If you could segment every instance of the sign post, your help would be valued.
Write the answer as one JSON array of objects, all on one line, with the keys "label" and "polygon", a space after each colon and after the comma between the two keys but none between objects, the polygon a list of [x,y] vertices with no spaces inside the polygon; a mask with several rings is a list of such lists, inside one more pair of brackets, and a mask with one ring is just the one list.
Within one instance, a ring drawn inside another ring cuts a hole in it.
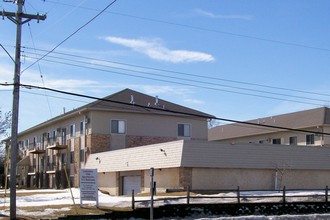
[{"label": "sign post", "polygon": [[80,169],[80,174],[79,178],[80,182],[80,207],[82,207],[82,204],[83,200],[88,201],[96,201],[96,205],[98,209],[99,205],[98,194],[98,186],[97,169]]}]

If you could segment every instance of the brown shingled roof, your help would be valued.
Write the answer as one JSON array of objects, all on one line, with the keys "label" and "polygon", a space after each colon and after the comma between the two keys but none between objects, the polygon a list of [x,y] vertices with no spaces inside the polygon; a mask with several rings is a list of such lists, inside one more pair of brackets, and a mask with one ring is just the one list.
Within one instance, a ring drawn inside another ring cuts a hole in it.
[{"label": "brown shingled roof", "polygon": [[[246,122],[248,122],[288,128],[298,129],[302,129],[312,127],[321,126],[326,124],[330,124],[330,109],[326,107],[319,108],[291,113],[273,116],[251,120]],[[221,140],[233,138],[263,134],[275,132],[280,131],[277,129],[268,128],[257,126],[249,125],[245,125],[237,123],[227,125],[219,126],[209,129],[209,140]]]},{"label": "brown shingled roof", "polygon": [[169,114],[178,113],[189,114],[201,117],[208,118],[212,118],[215,116],[189,108],[176,104],[166,101],[157,97],[153,97],[130,89],[125,89],[123,90],[108,96],[100,100],[91,103],[81,108],[105,110],[114,111],[120,111],[154,113]]}]

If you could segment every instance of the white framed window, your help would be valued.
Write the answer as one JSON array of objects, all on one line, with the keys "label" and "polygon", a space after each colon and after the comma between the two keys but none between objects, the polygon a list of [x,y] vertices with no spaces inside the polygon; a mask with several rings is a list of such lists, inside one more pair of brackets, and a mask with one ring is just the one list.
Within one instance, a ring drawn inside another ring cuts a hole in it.
[{"label": "white framed window", "polygon": [[315,139],[315,135],[313,134],[307,134],[306,137],[306,145],[311,145],[315,144],[315,140],[313,139]]},{"label": "white framed window", "polygon": [[84,133],[84,121],[81,121],[80,124],[80,135],[83,135]]},{"label": "white framed window", "polygon": [[37,143],[37,137],[33,137],[33,147],[36,147]]},{"label": "white framed window", "polygon": [[116,134],[125,134],[126,132],[126,121],[124,120],[111,120],[111,133]]},{"label": "white framed window", "polygon": [[281,138],[275,138],[273,139],[272,140],[272,144],[281,144]]},{"label": "white framed window", "polygon": [[66,144],[66,128],[62,128],[61,140],[61,144],[63,145]]},{"label": "white framed window", "polygon": [[75,124],[72,124],[70,127],[70,135],[71,139],[73,137],[75,137]]},{"label": "white framed window", "polygon": [[53,136],[52,137],[54,142],[56,142],[57,134],[56,130],[53,130]]},{"label": "white framed window", "polygon": [[27,139],[26,138],[25,143],[24,145],[25,149],[29,149],[29,139]]},{"label": "white framed window", "polygon": [[74,162],[74,151],[70,151],[70,163],[73,164]]},{"label": "white framed window", "polygon": [[178,126],[178,137],[191,137],[191,124],[181,123],[179,123]]},{"label": "white framed window", "polygon": [[84,149],[80,149],[80,162],[84,162],[85,154],[85,150]]},{"label": "white framed window", "polygon": [[291,136],[293,137],[289,137],[289,144],[292,145],[297,145],[297,136]]}]

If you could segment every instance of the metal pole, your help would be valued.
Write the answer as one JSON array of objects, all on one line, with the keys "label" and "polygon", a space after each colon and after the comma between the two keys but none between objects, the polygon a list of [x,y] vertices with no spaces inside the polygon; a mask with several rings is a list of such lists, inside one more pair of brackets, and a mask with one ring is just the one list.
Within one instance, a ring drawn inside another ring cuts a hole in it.
[{"label": "metal pole", "polygon": [[16,219],[16,167],[18,151],[18,126],[19,104],[19,99],[20,77],[20,58],[21,40],[22,22],[22,18],[19,16],[22,12],[22,8],[24,1],[22,0],[17,0],[18,9],[16,15],[16,19],[17,23],[16,24],[17,27],[16,32],[16,45],[15,60],[14,81],[13,96],[12,119],[11,142],[11,156],[10,161],[11,159],[10,180],[10,219]]},{"label": "metal pole", "polygon": [[150,220],[153,220],[153,207],[154,199],[153,201],[154,197],[153,199],[154,195],[154,186],[153,181],[154,183],[153,179],[154,175],[154,168],[150,168],[150,194],[151,198],[150,203]]}]

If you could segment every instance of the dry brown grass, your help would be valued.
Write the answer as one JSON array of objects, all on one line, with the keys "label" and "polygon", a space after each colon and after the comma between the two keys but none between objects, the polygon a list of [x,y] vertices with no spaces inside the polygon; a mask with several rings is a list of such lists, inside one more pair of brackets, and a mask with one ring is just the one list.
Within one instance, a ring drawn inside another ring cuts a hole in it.
[{"label": "dry brown grass", "polygon": [[[63,205],[50,205],[44,206],[22,207],[17,207],[17,217],[20,219],[32,220],[33,219],[47,219],[58,218],[59,216],[78,215],[102,215],[109,212],[114,211],[131,211],[130,207],[123,208],[121,207],[111,207],[101,206],[98,208],[94,205],[84,205],[81,209],[79,204],[73,205],[69,205],[65,204]],[[29,192],[27,191],[21,192],[17,191],[17,196],[28,196],[40,194],[47,194],[62,193],[60,192],[48,192],[50,191],[44,192],[41,191],[37,192],[33,191]],[[186,192],[173,192],[169,193],[157,193],[157,196],[168,196],[172,197],[179,196],[186,196]],[[9,214],[9,207],[4,206],[4,204],[0,204],[0,211],[6,210]],[[137,197],[146,197],[150,196],[150,193],[142,193],[135,196]],[[4,193],[0,193],[0,199],[5,197]],[[0,215],[0,220],[5,219],[10,219],[7,217],[1,217]],[[9,191],[6,195],[6,199],[10,197]],[[47,210],[51,210],[51,213],[47,212]],[[191,193],[192,196],[195,193]],[[9,198],[7,202],[9,204]],[[19,214],[23,212],[25,214]]]},{"label": "dry brown grass", "polygon": [[[49,205],[45,206],[23,207],[17,207],[17,217],[20,219],[32,220],[33,219],[48,219],[57,218],[61,216],[76,215],[102,215],[109,212],[114,211],[131,211],[131,209],[129,208],[113,208],[101,206],[98,208],[95,206],[83,206],[82,208],[78,205]],[[6,210],[9,212],[9,207],[5,207],[1,206],[0,209],[1,211]],[[10,218],[4,217],[0,218],[1,219],[8,219]],[[52,210],[52,213],[47,212],[47,210]],[[23,214],[19,214],[23,212],[25,213]]]}]

